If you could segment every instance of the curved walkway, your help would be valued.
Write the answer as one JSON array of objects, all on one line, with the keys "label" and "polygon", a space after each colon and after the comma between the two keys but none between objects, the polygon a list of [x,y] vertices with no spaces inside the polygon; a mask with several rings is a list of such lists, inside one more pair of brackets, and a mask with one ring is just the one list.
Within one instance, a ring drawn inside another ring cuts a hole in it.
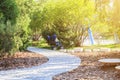
[{"label": "curved walkway", "polygon": [[0,71],[0,80],[52,80],[52,78],[53,76],[58,74],[61,73],[72,70],[73,69],[77,68],[80,64],[81,60],[79,58],[72,55],[67,54],[62,52],[55,51],[44,49],[37,48],[33,47],[29,47],[27,50],[37,53],[41,54],[47,57],[48,57],[49,61],[48,62],[43,64],[39,66],[37,66],[30,68],[18,69],[14,70]]}]

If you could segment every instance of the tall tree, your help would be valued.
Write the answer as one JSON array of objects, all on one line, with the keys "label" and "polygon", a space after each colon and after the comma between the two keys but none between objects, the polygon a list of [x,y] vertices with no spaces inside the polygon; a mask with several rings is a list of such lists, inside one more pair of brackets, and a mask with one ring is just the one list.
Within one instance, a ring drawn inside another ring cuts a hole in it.
[{"label": "tall tree", "polygon": [[113,32],[118,34],[120,39],[120,3],[119,5],[120,1],[120,0],[114,0],[113,5],[113,13],[111,17],[112,29]]},{"label": "tall tree", "polygon": [[[101,34],[101,36],[106,37],[110,37],[112,35],[109,31],[110,27],[111,26],[107,24],[111,24],[108,22],[110,21],[111,11],[111,5],[110,7],[111,0],[95,0],[95,12],[96,10],[94,17],[95,21],[93,27],[92,28],[94,32],[94,33],[99,35],[98,38]],[[99,29],[103,29],[101,30],[99,32]]]}]

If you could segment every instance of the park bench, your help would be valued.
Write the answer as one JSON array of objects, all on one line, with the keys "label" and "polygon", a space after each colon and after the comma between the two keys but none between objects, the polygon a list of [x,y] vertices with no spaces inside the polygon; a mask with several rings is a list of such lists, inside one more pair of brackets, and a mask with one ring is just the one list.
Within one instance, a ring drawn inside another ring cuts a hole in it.
[{"label": "park bench", "polygon": [[[109,58],[105,59],[102,59],[98,60],[99,62],[107,64],[120,64],[120,59],[116,58]],[[116,66],[115,69],[120,70],[120,65],[118,66]]]},{"label": "park bench", "polygon": [[116,58],[107,58],[103,59],[97,60],[102,63],[103,63],[116,64],[120,63],[120,59]]},{"label": "park bench", "polygon": [[120,65],[118,66],[116,66],[115,69],[120,70]]}]

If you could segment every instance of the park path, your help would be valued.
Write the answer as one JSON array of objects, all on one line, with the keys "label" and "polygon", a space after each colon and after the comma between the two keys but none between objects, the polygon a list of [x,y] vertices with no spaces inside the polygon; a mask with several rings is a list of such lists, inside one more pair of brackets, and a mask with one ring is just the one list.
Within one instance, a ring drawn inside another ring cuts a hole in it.
[{"label": "park path", "polygon": [[31,68],[17,69],[10,70],[4,71],[0,71],[0,80],[52,80],[52,77],[55,75],[65,72],[72,70],[76,68],[80,65],[81,60],[77,57],[69,54],[57,51],[50,50],[37,48],[33,47],[28,47],[27,50],[29,50],[29,51],[44,55],[44,56],[48,57],[49,61],[39,66],[35,66]]}]

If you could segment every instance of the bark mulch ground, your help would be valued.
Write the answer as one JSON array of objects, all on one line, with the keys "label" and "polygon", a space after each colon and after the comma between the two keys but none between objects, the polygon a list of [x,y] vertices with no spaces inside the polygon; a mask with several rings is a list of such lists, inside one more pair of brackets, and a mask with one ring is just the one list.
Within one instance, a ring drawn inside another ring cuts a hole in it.
[{"label": "bark mulch ground", "polygon": [[120,64],[111,64],[113,65],[109,64],[105,64],[98,62],[99,59],[106,58],[120,58],[120,52],[108,52],[110,53],[106,52],[95,52],[91,53],[93,52],[89,53],[85,52],[86,53],[71,53],[76,56],[77,56],[82,60],[81,64],[78,68],[68,72],[57,75],[53,77],[53,80],[120,80],[120,71],[115,69],[115,67],[116,65],[120,65]]},{"label": "bark mulch ground", "polygon": [[1,58],[0,59],[0,71],[3,70],[13,69],[20,68],[30,67],[40,65],[48,61],[48,58],[42,55],[30,52],[26,52],[28,51],[24,52],[16,52],[14,56],[11,56],[7,57],[9,56],[5,56]]}]

